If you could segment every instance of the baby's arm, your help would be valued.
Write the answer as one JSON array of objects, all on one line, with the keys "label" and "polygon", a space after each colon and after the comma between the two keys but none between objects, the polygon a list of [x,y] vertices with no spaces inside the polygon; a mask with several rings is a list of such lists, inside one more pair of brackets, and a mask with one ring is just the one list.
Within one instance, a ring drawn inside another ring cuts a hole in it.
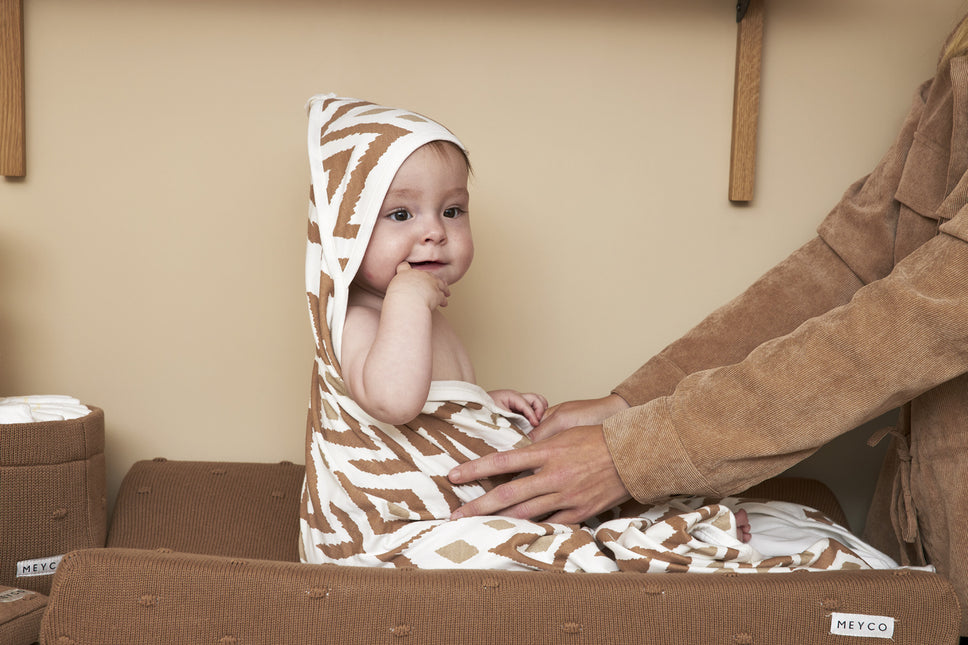
[{"label": "baby's arm", "polygon": [[427,272],[411,269],[408,264],[402,263],[387,288],[381,310],[363,306],[352,306],[347,312],[341,358],[344,380],[352,397],[368,414],[381,421],[396,425],[409,422],[419,414],[428,396],[433,370],[432,314],[440,306],[446,305],[449,289],[444,282]]},{"label": "baby's arm", "polygon": [[512,390],[495,390],[488,393],[497,404],[505,409],[525,416],[532,426],[538,426],[548,407],[548,403],[544,396],[532,393],[522,393]]}]

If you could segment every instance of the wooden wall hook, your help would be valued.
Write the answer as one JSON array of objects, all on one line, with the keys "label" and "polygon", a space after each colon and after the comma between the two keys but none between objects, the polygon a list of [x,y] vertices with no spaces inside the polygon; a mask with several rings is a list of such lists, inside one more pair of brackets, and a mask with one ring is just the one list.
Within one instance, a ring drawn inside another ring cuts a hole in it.
[{"label": "wooden wall hook", "polygon": [[0,176],[23,177],[25,173],[25,109],[24,84],[23,5],[23,0],[0,0]]},{"label": "wooden wall hook", "polygon": [[729,201],[742,203],[752,201],[755,181],[756,157],[764,20],[764,0],[743,0],[737,7],[737,42],[735,70],[731,153],[730,162]]}]

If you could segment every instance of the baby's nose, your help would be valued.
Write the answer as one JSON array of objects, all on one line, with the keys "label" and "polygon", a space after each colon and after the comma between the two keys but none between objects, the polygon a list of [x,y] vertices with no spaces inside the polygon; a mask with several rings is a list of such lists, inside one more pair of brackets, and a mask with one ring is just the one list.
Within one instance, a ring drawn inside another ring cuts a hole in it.
[{"label": "baby's nose", "polygon": [[428,219],[427,226],[424,232],[424,237],[425,241],[438,243],[446,240],[446,229],[440,217],[433,217]]}]

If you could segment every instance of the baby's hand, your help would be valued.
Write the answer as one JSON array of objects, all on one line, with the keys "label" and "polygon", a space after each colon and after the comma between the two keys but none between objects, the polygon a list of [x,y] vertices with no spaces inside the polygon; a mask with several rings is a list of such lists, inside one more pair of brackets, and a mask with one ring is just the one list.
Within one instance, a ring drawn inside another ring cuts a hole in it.
[{"label": "baby's hand", "polygon": [[514,390],[503,389],[488,392],[492,399],[500,406],[507,410],[520,414],[526,418],[532,426],[538,426],[548,407],[548,401],[542,395],[531,393],[521,393]]},{"label": "baby's hand", "polygon": [[388,296],[391,291],[422,299],[431,311],[447,305],[447,300],[450,294],[449,287],[445,281],[426,271],[412,269],[409,263],[403,262],[396,267],[396,274],[391,280],[387,290]]}]

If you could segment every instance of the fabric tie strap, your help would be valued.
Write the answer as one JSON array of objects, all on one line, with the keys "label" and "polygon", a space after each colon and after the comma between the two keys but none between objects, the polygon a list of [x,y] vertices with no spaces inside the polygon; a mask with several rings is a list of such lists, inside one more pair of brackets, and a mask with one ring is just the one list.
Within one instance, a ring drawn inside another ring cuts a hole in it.
[{"label": "fabric tie strap", "polygon": [[912,557],[910,545],[916,555],[923,553],[915,506],[911,490],[911,454],[909,441],[910,435],[910,406],[906,405],[902,408],[899,426],[889,426],[876,431],[867,442],[872,448],[877,445],[888,435],[893,435],[898,465],[895,471],[891,497],[890,514],[893,529],[898,539],[903,565],[924,565],[923,556]]}]

